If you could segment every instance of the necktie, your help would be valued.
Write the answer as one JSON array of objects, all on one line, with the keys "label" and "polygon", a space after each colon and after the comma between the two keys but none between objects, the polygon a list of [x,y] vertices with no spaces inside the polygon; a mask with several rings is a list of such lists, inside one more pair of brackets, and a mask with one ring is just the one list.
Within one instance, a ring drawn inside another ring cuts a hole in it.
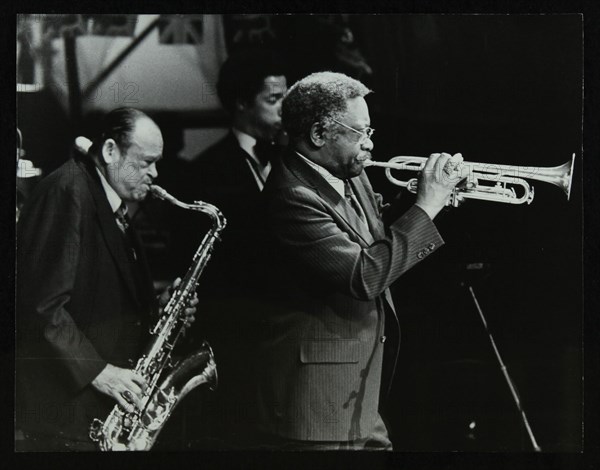
[{"label": "necktie", "polygon": [[344,183],[345,197],[346,199],[355,211],[363,223],[367,224],[366,218],[364,212],[352,190],[351,186],[348,180],[345,180]]},{"label": "necktie", "polygon": [[129,227],[129,218],[127,214],[127,207],[123,201],[115,212],[115,216],[117,221],[117,225],[118,225],[123,234],[127,234]]},{"label": "necktie", "polygon": [[279,147],[272,142],[264,140],[257,140],[257,141],[254,147],[254,152],[263,167],[267,165],[271,161],[272,161],[276,154]]},{"label": "necktie", "polygon": [[137,255],[134,246],[133,234],[131,233],[130,226],[130,220],[127,214],[127,207],[123,201],[115,213],[116,221],[119,228],[125,237],[127,245],[130,249],[131,254],[134,260],[137,260]]}]

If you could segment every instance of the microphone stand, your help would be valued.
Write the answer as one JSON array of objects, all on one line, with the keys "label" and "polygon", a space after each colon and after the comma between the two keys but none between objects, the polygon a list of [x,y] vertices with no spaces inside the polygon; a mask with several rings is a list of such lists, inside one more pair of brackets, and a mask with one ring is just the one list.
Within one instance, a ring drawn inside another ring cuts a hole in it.
[{"label": "microphone stand", "polygon": [[501,356],[486,322],[483,312],[475,295],[473,288],[469,284],[468,288],[483,323],[485,329],[488,334],[490,341],[503,374],[509,387],[517,408],[521,415],[525,427],[533,447],[536,452],[542,452],[536,441],[526,416],[524,409],[523,409],[514,385],[506,367],[502,360]]}]

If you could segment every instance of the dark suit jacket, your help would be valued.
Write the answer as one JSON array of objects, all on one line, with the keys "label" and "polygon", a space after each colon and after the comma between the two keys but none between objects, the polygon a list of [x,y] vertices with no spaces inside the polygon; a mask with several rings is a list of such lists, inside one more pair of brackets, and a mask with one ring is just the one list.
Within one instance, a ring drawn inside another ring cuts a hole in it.
[{"label": "dark suit jacket", "polygon": [[[190,179],[188,192],[191,199],[201,199],[217,206],[227,219],[227,226],[222,235],[222,241],[216,248],[199,288],[199,295],[204,296],[224,298],[253,296],[256,289],[262,285],[263,270],[262,254],[258,252],[262,232],[258,222],[260,218],[260,192],[247,162],[249,156],[240,146],[234,134],[230,133],[199,156],[191,165],[188,172]],[[194,223],[189,215],[187,226],[197,227],[199,232],[205,230],[200,219],[196,215]],[[192,232],[186,230],[189,239]]]},{"label": "dark suit jacket", "polygon": [[[262,430],[292,439],[345,441],[365,437],[372,429],[378,413],[385,336],[398,336],[398,331],[384,331],[386,309],[394,330],[398,328],[388,287],[402,274],[444,243],[425,211],[415,206],[386,228],[381,219],[381,196],[373,192],[365,172],[350,181],[368,220],[368,229],[360,220],[345,198],[341,197],[327,181],[291,151],[272,171],[264,191],[267,207],[267,224],[276,253],[269,258],[273,261],[273,291],[275,295],[272,310],[265,312],[261,353],[257,360],[260,372],[260,416]],[[394,347],[394,361],[398,351]]]},{"label": "dark suit jacket", "polygon": [[93,418],[105,418],[115,402],[91,387],[90,383],[108,363],[123,367],[132,367],[128,360],[137,361],[147,328],[148,315],[155,307],[151,281],[139,246],[139,265],[128,254],[124,238],[118,227],[92,161],[77,158],[68,161],[38,184],[24,207],[17,227],[17,348],[16,381],[17,426],[27,430],[58,434],[82,440],[87,439],[89,424]]},{"label": "dark suit jacket", "polygon": [[[204,338],[209,341],[214,351],[219,373],[219,390],[214,394],[210,412],[214,421],[208,426],[230,445],[241,445],[248,436],[247,428],[255,422],[253,414],[256,407],[251,385],[255,379],[252,374],[256,334],[254,321],[262,307],[260,299],[269,288],[266,282],[266,257],[263,251],[263,238],[261,194],[247,162],[249,155],[240,147],[235,135],[231,132],[200,155],[189,165],[183,199],[206,201],[218,207],[227,219],[227,225],[199,282],[198,291],[199,301],[197,318],[190,335],[197,342]],[[173,234],[177,251],[188,253],[188,261],[203,235],[210,228],[206,217],[180,211]]]}]

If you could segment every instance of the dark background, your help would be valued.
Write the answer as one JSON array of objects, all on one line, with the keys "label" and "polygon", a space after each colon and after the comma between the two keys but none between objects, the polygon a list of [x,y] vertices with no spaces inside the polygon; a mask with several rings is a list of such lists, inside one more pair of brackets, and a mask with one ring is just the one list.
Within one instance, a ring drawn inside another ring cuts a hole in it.
[{"label": "dark background", "polygon": [[[582,216],[581,175],[582,67],[581,18],[577,16],[426,16],[370,17],[361,19],[356,38],[374,71],[371,102],[373,128],[377,128],[374,157],[384,161],[395,155],[428,155],[433,151],[461,152],[466,161],[544,167],[562,164],[576,154],[574,182],[570,202],[558,187],[534,181],[535,198],[531,206],[472,201],[440,215],[436,221],[447,246],[398,281],[392,288],[402,326],[402,350],[392,398],[392,427],[396,450],[528,450],[532,447],[467,286],[472,285],[509,373],[514,380],[537,442],[544,450],[573,451],[582,449]],[[376,188],[391,197],[392,188],[371,168],[369,173]],[[479,262],[482,269],[466,269]]]},{"label": "dark background", "polygon": [[[436,220],[447,246],[399,280],[392,288],[402,327],[402,348],[389,413],[395,450],[424,451],[464,450],[469,451],[528,451],[532,448],[466,285],[473,286],[507,368],[514,381],[538,444],[546,451],[578,452],[582,445],[582,330],[582,104],[582,17],[577,15],[555,16],[358,15],[348,18],[356,43],[374,74],[362,78],[375,92],[368,100],[371,108],[372,126],[376,128],[374,158],[382,161],[399,154],[426,156],[436,151],[461,152],[467,161],[546,167],[562,164],[576,154],[574,182],[570,202],[556,186],[534,181],[536,198],[529,207],[472,201],[442,214]],[[49,169],[60,164],[73,137],[78,134],[82,123],[71,122],[47,93],[34,102],[18,98],[18,125],[30,139],[30,158]],[[296,75],[313,70],[319,49],[308,39],[300,17],[279,20],[293,22],[294,28],[284,28],[287,44],[298,44]],[[390,200],[396,192],[377,168],[369,171],[373,186]],[[400,201],[408,206],[412,201],[409,195]],[[480,263],[481,269],[466,269],[474,263]]]}]

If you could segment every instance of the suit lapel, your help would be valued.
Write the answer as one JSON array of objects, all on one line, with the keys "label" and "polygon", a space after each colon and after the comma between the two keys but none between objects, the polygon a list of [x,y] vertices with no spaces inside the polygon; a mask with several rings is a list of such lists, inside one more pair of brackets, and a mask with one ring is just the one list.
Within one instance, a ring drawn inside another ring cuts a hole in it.
[{"label": "suit lapel", "polygon": [[320,195],[346,223],[353,232],[368,245],[372,244],[374,241],[373,237],[368,228],[361,220],[352,207],[316,170],[311,167],[293,152],[290,152],[286,157],[286,162],[289,169],[295,176],[309,186],[314,188]]},{"label": "suit lapel", "polygon": [[362,179],[367,177],[363,174],[350,180],[352,188],[366,216],[370,231],[370,232],[376,240],[385,237],[385,231],[382,220],[377,212],[378,211],[372,191],[363,183]]},{"label": "suit lapel", "polygon": [[129,259],[123,239],[123,235],[116,222],[94,166],[86,163],[81,163],[88,176],[89,187],[96,206],[99,223],[102,233],[109,251],[119,270],[127,287],[135,300],[139,303],[135,281],[132,274]]}]

